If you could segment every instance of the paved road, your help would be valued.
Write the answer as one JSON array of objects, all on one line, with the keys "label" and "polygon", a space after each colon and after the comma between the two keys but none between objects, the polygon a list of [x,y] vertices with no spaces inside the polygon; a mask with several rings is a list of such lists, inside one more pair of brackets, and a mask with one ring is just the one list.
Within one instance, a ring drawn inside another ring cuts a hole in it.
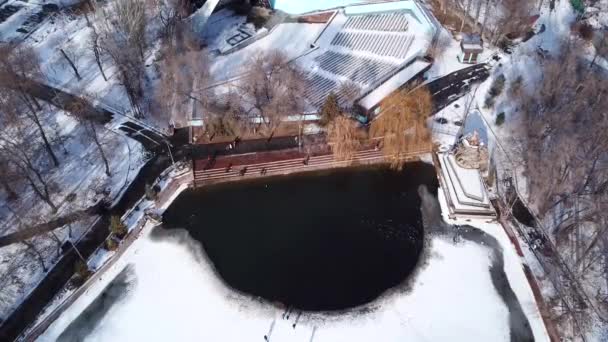
[{"label": "paved road", "polygon": [[[58,89],[45,84],[30,80],[28,83],[27,90],[29,94],[41,100],[48,102],[61,109],[69,112],[70,107],[76,102],[80,100],[77,96],[70,94]],[[106,110],[97,108],[85,102],[88,104],[86,111],[94,117],[97,118],[99,123],[104,124],[110,121],[114,115],[110,112]]]},{"label": "paved road", "polygon": [[468,92],[474,83],[479,83],[485,81],[489,76],[491,68],[490,66],[484,63],[485,64],[477,64],[451,73],[426,84],[426,86],[431,93],[435,107],[435,112],[437,112],[444,108]]},{"label": "paved road", "polygon": [[[141,143],[149,151],[155,150],[159,148],[164,149],[168,142],[167,137],[153,128],[140,121],[127,117],[127,121],[118,128],[125,135]],[[69,111],[71,106],[77,101],[83,101],[78,96],[71,94],[57,88],[35,81],[29,81],[27,89],[29,94],[41,100],[48,102],[65,111]],[[94,105],[85,100],[86,108],[85,110],[101,124],[106,124],[115,117],[120,116],[126,117],[124,114]]]}]

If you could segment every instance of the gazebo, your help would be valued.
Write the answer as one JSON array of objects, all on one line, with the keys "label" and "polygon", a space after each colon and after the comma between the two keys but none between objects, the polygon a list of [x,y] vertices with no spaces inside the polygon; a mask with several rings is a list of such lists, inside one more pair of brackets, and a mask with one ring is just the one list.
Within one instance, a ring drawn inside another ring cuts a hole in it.
[{"label": "gazebo", "polygon": [[468,34],[464,33],[460,44],[461,48],[461,52],[458,56],[459,61],[462,63],[472,64],[476,64],[478,61],[479,54],[483,52],[483,42],[480,35],[475,33],[473,34]]}]

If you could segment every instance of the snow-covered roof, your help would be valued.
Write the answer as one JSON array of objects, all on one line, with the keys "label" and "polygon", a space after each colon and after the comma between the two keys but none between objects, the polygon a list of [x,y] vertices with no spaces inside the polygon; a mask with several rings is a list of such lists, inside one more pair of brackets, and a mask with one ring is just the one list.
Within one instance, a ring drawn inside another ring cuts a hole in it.
[{"label": "snow-covered roof", "polygon": [[478,34],[469,34],[463,33],[462,38],[461,44],[461,48],[464,50],[471,51],[479,51],[479,52],[483,51],[483,48],[481,36]]},{"label": "snow-covered roof", "polygon": [[[313,43],[325,26],[325,24],[295,23],[282,23],[274,28],[269,34],[246,47],[232,53],[214,58],[211,67],[211,72],[215,79],[220,80],[225,80],[242,74],[248,71],[247,67],[248,63],[252,57],[259,53],[276,49],[282,52],[290,59],[294,59],[310,52],[312,43]],[[211,43],[209,48],[212,50],[220,47],[227,37],[222,34]],[[230,29],[226,31],[229,34],[233,33]]]},{"label": "snow-covered roof", "polygon": [[[296,61],[309,73],[310,85],[307,92],[311,108],[319,107],[330,92],[336,93],[341,102],[340,85],[347,82],[356,84],[361,90],[362,94],[374,93],[368,97],[368,102],[379,102],[378,95],[390,93],[417,74],[416,70],[424,67],[421,62],[410,64],[416,57],[423,57],[434,40],[438,30],[436,21],[414,0],[405,0],[392,2],[348,6],[338,11],[315,42],[316,50]],[[380,91],[374,92],[376,87],[381,87]]]},{"label": "snow-covered roof", "polygon": [[270,3],[273,8],[291,14],[302,14],[311,12],[324,10],[357,4],[365,4],[375,1],[373,0],[298,0],[271,0]]},{"label": "snow-covered roof", "polygon": [[477,44],[466,44],[462,43],[461,46],[463,50],[472,51],[483,51],[483,47],[481,45]]},{"label": "snow-covered roof", "polygon": [[[343,83],[354,83],[360,90],[360,96],[368,94],[378,87],[382,87],[380,91],[373,93],[377,96],[395,89],[417,74],[415,71],[427,66],[417,62],[410,66],[412,61],[426,55],[428,49],[435,39],[438,29],[437,23],[415,0],[404,0],[391,3],[380,3],[348,6],[337,10],[328,23],[283,23],[278,25],[266,36],[237,51],[214,58],[211,67],[211,72],[217,80],[230,80],[247,72],[246,62],[254,53],[276,49],[281,50],[308,75],[308,85],[306,95],[309,101],[308,111],[313,112],[317,110],[331,91],[337,94],[340,102],[346,99],[339,91]],[[222,35],[210,41],[209,47],[211,50],[219,48],[221,42],[227,39]],[[221,30],[229,34],[232,30]],[[236,23],[229,23],[235,27]]]},{"label": "snow-covered roof", "polygon": [[367,110],[371,109],[380,103],[386,97],[398,89],[404,84],[428,67],[432,63],[422,60],[416,59],[412,63],[390,78],[380,86],[361,99],[358,104]]}]

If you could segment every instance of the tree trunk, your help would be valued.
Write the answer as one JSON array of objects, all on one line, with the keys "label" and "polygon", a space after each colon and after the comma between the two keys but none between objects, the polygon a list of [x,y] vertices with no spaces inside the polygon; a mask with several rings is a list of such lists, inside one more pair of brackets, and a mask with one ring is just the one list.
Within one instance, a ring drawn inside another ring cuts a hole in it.
[{"label": "tree trunk", "polygon": [[476,28],[478,27],[478,23],[479,17],[481,10],[481,8],[482,0],[478,0],[477,5],[475,17],[475,19],[474,23]]},{"label": "tree trunk", "polygon": [[7,177],[1,176],[0,177],[0,182],[2,185],[2,186],[7,194],[9,200],[13,200],[18,198],[19,197],[17,193],[13,190],[10,184],[6,178]]},{"label": "tree trunk", "polygon": [[55,166],[59,166],[59,161],[52,149],[49,141],[45,133],[35,108],[33,106],[28,100],[27,94],[21,90],[21,99],[26,105],[30,111],[31,115],[29,115],[30,119],[34,122],[44,142],[45,148],[52,160]]},{"label": "tree trunk", "polygon": [[134,91],[130,87],[126,87],[126,90],[134,115],[135,118],[143,118],[143,113],[142,113],[140,105],[138,104],[138,100],[137,96]]},{"label": "tree trunk", "polygon": [[38,101],[34,96],[29,95],[29,97],[28,97],[35,106],[38,111],[41,111],[42,109],[42,107]]},{"label": "tree trunk", "polygon": [[[581,242],[582,238],[581,233],[581,223],[579,219],[580,218],[579,211],[579,200],[578,196],[576,196],[574,202],[575,214],[575,265],[580,263],[581,257]],[[575,272],[578,272],[578,269],[575,269]]]},{"label": "tree trunk", "polygon": [[468,14],[469,10],[473,0],[468,0],[467,4],[464,11],[461,23],[460,32],[461,33],[462,33],[465,23],[466,18]]},{"label": "tree trunk", "polygon": [[596,246],[600,239],[604,238],[607,230],[605,226],[606,225],[600,225],[595,235],[591,240],[591,241],[587,247],[582,254],[579,262],[577,263],[576,268],[580,267],[581,262],[587,258],[594,247]]},{"label": "tree trunk", "polygon": [[53,212],[57,212],[57,208],[48,195],[47,191],[42,190],[36,185],[34,180],[31,177],[27,176],[28,181],[31,187],[38,196],[41,199],[50,206]]},{"label": "tree trunk", "polygon": [[105,167],[105,173],[108,177],[112,175],[111,174],[108,161],[102,147],[96,130],[95,125],[92,121],[88,121],[87,125],[88,124],[91,136],[92,137],[97,148],[99,152]]},{"label": "tree trunk", "polygon": [[97,43],[95,43],[94,49],[93,47],[95,59],[101,74],[104,80],[107,82],[108,80],[106,76],[102,66],[99,48],[97,45]]},{"label": "tree trunk", "polygon": [[62,48],[60,51],[65,59],[66,59],[73,70],[78,80],[80,80],[82,79],[75,65]]},{"label": "tree trunk", "polygon": [[42,138],[46,149],[53,162],[56,167],[60,164],[57,157],[56,156],[52,149],[49,141],[46,135],[37,115],[37,113],[33,112],[32,113],[32,118],[37,127]]},{"label": "tree trunk", "polygon": [[88,16],[87,12],[85,11],[84,13],[85,19],[87,23],[88,28],[89,27],[92,27],[92,25]]},{"label": "tree trunk", "polygon": [[485,5],[484,18],[481,29],[480,35],[483,39],[483,34],[485,30],[486,25],[489,14],[490,0],[486,0]]},{"label": "tree trunk", "polygon": [[59,239],[55,233],[56,232],[51,232],[51,236],[54,241],[56,242],[57,252],[57,256],[60,256],[61,254],[61,249],[62,243],[60,239]]},{"label": "tree trunk", "polygon": [[608,43],[608,32],[605,33],[604,32],[600,42],[596,45],[592,43],[592,47],[593,45],[595,49],[594,57],[591,62],[589,68],[590,69],[594,66],[597,59],[599,55],[606,57],[608,53],[607,45]]},{"label": "tree trunk", "polygon": [[37,259],[41,265],[41,268],[42,266],[44,272],[46,273],[48,270],[44,261],[44,259],[40,252],[38,251],[32,243],[26,241],[22,241],[23,244],[27,247],[29,251],[33,252],[33,253],[37,258]]},{"label": "tree trunk", "polygon": [[[23,156],[22,160],[25,165],[19,166],[22,170],[26,179],[36,194],[52,208],[53,212],[57,212],[57,208],[52,201],[49,189],[47,184],[40,173],[32,163],[28,156],[23,153],[22,152]],[[36,179],[33,179],[31,173],[33,173],[36,177]],[[37,180],[42,186],[42,190],[37,183]]]}]

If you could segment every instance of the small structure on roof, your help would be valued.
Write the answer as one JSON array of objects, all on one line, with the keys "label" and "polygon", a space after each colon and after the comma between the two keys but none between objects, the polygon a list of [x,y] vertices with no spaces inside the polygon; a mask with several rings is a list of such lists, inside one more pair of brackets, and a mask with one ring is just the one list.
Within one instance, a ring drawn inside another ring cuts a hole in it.
[{"label": "small structure on roof", "polygon": [[460,44],[462,52],[458,56],[458,58],[461,63],[476,64],[478,61],[479,54],[483,53],[483,43],[482,39],[480,35],[476,33],[470,34],[464,33]]}]

